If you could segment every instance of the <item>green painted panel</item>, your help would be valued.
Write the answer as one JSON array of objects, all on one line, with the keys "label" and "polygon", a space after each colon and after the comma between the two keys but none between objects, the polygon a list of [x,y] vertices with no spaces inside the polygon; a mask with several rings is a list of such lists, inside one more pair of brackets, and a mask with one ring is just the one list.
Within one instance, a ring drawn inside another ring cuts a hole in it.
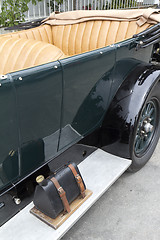
[{"label": "green painted panel", "polygon": [[112,86],[109,102],[110,100],[110,103],[118,90],[122,83],[130,73],[135,68],[140,64],[145,63],[143,64],[149,63],[152,51],[153,46],[152,45],[146,48],[136,50],[136,39],[133,38],[128,40],[115,44],[116,52],[116,61],[114,69],[113,85]]},{"label": "green painted panel", "polygon": [[[18,149],[18,129],[17,125],[16,104],[16,100],[14,88],[9,76],[8,77],[8,78],[0,81],[1,85],[0,90],[0,139],[0,191],[5,187],[13,180],[12,176],[12,172],[15,172],[14,177],[15,181],[18,177],[18,171],[15,171],[15,167],[13,163],[18,162],[18,154],[15,154]],[[10,159],[16,160],[11,162],[10,162]],[[14,155],[14,159],[12,158]]]},{"label": "green painted panel", "polygon": [[17,72],[12,74],[13,79],[16,91],[17,99],[17,105],[18,119],[20,142],[20,163],[19,168],[21,178],[45,162],[49,160],[54,158],[57,152],[57,148],[58,144],[60,127],[61,103],[62,97],[62,73],[60,65],[58,62],[51,63]]},{"label": "green painted panel", "polygon": [[59,149],[61,149],[77,141],[100,125],[100,122],[107,107],[109,94],[110,94],[110,89],[112,82],[112,77],[113,69],[115,61],[115,47],[107,47],[102,49],[97,50],[61,60],[63,71],[63,111],[61,135]]}]

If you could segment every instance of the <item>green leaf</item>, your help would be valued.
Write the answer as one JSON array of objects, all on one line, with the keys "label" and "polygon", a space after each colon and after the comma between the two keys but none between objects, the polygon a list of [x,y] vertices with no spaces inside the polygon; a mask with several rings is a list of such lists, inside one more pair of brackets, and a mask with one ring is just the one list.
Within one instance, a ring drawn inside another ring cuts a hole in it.
[{"label": "green leaf", "polygon": [[19,22],[24,21],[25,21],[25,12],[27,12],[29,10],[28,5],[29,2],[32,2],[32,4],[36,5],[38,1],[39,2],[43,0],[4,0],[1,8],[0,19],[0,25],[5,26],[3,27],[11,26],[19,24]]}]

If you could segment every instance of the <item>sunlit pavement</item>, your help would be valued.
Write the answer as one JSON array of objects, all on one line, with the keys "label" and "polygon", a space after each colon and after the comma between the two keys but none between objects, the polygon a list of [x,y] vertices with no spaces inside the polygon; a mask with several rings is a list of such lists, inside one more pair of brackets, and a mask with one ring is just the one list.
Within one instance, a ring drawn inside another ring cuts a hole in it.
[{"label": "sunlit pavement", "polygon": [[63,238],[63,240],[94,240],[92,239],[101,240],[160,240],[160,141],[152,157],[145,167],[144,167],[138,172],[134,174],[125,173],[100,199],[72,228]]}]

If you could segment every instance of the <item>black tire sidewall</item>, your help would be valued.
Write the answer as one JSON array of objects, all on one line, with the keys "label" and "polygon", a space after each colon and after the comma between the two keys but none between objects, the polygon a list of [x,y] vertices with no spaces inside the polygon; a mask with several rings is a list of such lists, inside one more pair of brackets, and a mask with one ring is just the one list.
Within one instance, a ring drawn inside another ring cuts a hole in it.
[{"label": "black tire sidewall", "polygon": [[[160,86],[160,82],[158,82],[153,88],[145,101],[142,107],[136,123],[134,127],[133,138],[132,136],[131,147],[131,155],[132,163],[128,170],[130,172],[135,172],[139,170],[148,162],[152,155],[156,147],[157,143],[159,139],[160,131]],[[156,129],[154,130],[154,134],[150,143],[144,154],[140,157],[137,157],[135,154],[134,148],[135,144],[135,140],[137,129],[138,124],[141,117],[142,112],[145,106],[150,100],[155,100],[158,105],[157,108],[157,118]],[[158,91],[159,88],[159,93]]]}]

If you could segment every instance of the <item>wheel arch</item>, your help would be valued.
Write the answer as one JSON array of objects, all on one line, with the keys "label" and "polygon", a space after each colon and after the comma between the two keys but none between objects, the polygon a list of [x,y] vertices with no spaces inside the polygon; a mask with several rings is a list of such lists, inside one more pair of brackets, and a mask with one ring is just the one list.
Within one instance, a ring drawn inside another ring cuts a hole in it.
[{"label": "wheel arch", "polygon": [[[143,65],[145,64],[140,64],[128,75],[118,90],[112,101],[103,121],[101,131],[101,148],[115,155],[127,158],[131,158],[130,149],[132,138],[134,131],[134,127],[138,119],[139,114],[142,108],[144,103],[151,91],[158,82],[160,82],[160,67],[153,65],[149,64]],[[159,92],[159,99],[160,97],[160,90]]]}]

